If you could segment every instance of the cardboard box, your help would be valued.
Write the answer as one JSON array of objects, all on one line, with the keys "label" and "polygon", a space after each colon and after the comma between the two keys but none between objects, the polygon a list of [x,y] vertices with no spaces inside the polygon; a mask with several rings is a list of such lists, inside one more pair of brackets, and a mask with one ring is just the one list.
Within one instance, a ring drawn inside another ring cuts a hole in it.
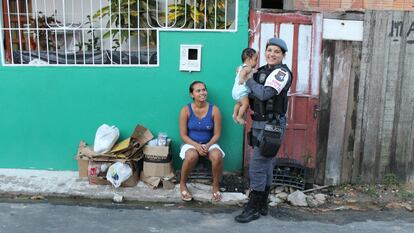
[{"label": "cardboard box", "polygon": [[143,148],[144,160],[144,161],[153,162],[166,163],[171,161],[170,154],[170,147],[169,147],[171,140],[168,140],[167,143],[168,143],[167,146],[147,145]]},{"label": "cardboard box", "polygon": [[158,159],[155,157],[159,157],[159,159],[164,159],[168,157],[169,153],[169,145],[167,146],[152,146],[146,145],[143,150],[143,152],[146,158],[154,157],[152,158],[156,160]]},{"label": "cardboard box", "polygon": [[171,144],[169,140],[167,146],[154,146],[146,145],[143,150],[144,158],[143,166],[143,170],[141,174],[141,179],[146,183],[153,188],[156,188],[162,185],[164,189],[170,189],[174,188],[174,183],[171,181],[174,176],[174,170],[173,170],[171,157],[169,144]]},{"label": "cardboard box", "polygon": [[149,177],[153,176],[158,177],[164,177],[169,176],[169,175],[174,173],[171,162],[171,160],[168,162],[152,162],[146,161],[144,160],[143,166],[143,170],[144,176]]},{"label": "cardboard box", "polygon": [[75,156],[75,160],[77,160],[78,166],[79,177],[81,178],[85,178],[88,177],[88,167],[90,156],[88,156],[89,152],[90,152],[88,148],[87,149],[86,144],[85,142],[81,140],[79,145],[77,155]]},{"label": "cardboard box", "polygon": [[104,165],[106,165],[106,170],[108,169],[111,164],[111,162],[101,162],[91,161],[90,159],[88,166],[88,176],[89,184],[102,185],[108,185],[111,183],[110,182],[106,180],[106,171],[102,171],[103,164]]},{"label": "cardboard box", "polygon": [[[89,161],[88,170],[87,168],[88,174],[88,176],[89,184],[100,185],[113,185],[106,179],[106,175],[107,171],[108,170],[102,171],[101,170],[102,165],[106,165],[107,169],[114,163],[117,161]],[[126,180],[121,184],[121,187],[133,187],[137,185],[139,180],[139,173],[135,164],[135,162],[131,161],[127,161],[126,163],[132,168],[133,172],[133,174]]]},{"label": "cardboard box", "polygon": [[144,155],[143,172],[145,177],[149,177],[153,176],[158,177],[164,177],[168,176],[173,173],[171,161],[170,149],[169,144],[166,146],[152,146],[146,145],[143,150]]},{"label": "cardboard box", "polygon": [[87,159],[76,157],[75,159],[77,160],[78,166],[78,170],[79,176],[80,178],[84,178],[88,177],[88,170],[89,160]]}]

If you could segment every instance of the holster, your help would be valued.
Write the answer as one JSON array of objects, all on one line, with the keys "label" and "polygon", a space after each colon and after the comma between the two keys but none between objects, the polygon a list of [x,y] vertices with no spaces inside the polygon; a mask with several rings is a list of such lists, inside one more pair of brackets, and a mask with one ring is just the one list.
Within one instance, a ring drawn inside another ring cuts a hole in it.
[{"label": "holster", "polygon": [[273,121],[266,124],[262,135],[260,139],[259,140],[258,138],[259,144],[258,146],[262,156],[267,157],[275,157],[281,145],[282,140],[282,136],[283,130],[278,119]]}]

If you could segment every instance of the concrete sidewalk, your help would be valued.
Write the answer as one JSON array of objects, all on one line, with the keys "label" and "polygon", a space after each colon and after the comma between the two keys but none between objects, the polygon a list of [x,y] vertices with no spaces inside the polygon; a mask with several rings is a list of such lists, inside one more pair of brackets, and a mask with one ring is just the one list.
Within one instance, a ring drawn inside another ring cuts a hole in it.
[{"label": "concrete sidewalk", "polygon": [[[111,200],[116,196],[120,195],[125,200],[152,202],[171,203],[182,202],[179,190],[179,184],[175,185],[174,189],[169,190],[159,189],[152,189],[143,182],[141,180],[136,187],[126,188],[115,188],[109,185],[90,185],[87,179],[79,178],[77,171],[57,171],[39,170],[17,169],[0,169],[0,194],[19,195],[25,195],[34,196],[34,195],[66,197],[80,197],[94,199],[106,199]],[[188,188],[192,193],[195,201],[207,202],[211,202],[211,186],[207,185],[193,183],[189,183]],[[216,204],[222,204],[233,205],[245,202],[247,198],[245,194],[233,192],[235,193],[224,192],[222,202],[213,202]]]}]

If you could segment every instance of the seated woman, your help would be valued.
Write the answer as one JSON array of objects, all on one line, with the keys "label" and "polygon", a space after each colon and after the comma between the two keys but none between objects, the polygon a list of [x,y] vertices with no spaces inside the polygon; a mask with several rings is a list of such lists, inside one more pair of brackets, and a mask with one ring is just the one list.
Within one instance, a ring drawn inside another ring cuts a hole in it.
[{"label": "seated woman", "polygon": [[183,142],[180,153],[180,157],[184,160],[182,165],[181,172],[180,187],[181,197],[183,201],[191,201],[193,198],[186,184],[190,173],[199,160],[200,156],[208,158],[212,164],[212,201],[220,201],[222,197],[219,188],[219,184],[222,172],[223,161],[224,153],[220,147],[216,143],[220,137],[222,124],[222,119],[220,110],[215,106],[207,102],[207,89],[205,84],[200,81],[193,81],[189,88],[190,95],[194,101],[182,108],[179,121],[180,135]]}]

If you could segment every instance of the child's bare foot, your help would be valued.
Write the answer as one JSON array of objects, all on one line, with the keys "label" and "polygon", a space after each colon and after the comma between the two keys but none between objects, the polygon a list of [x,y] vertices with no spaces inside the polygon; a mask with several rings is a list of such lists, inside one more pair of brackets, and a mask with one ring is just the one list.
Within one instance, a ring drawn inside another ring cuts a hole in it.
[{"label": "child's bare foot", "polygon": [[246,122],[243,118],[239,117],[236,118],[236,119],[239,124],[244,125]]}]

